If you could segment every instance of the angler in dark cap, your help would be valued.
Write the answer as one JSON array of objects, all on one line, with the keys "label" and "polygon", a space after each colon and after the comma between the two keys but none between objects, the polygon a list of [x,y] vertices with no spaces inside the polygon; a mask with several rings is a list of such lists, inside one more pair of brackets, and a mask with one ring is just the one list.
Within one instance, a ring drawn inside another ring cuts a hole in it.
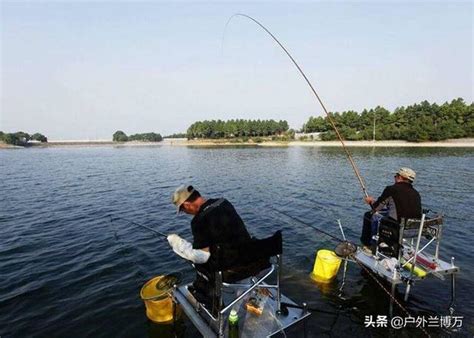
[{"label": "angler in dark cap", "polygon": [[364,247],[364,251],[369,252],[373,234],[375,229],[372,229],[372,222],[375,215],[379,217],[378,212],[385,208],[387,209],[387,216],[399,223],[402,218],[407,219],[412,218],[417,219],[421,217],[422,211],[420,194],[412,185],[415,179],[416,175],[415,171],[409,168],[403,167],[398,170],[394,176],[395,183],[385,188],[381,196],[376,200],[371,196],[365,197],[365,202],[372,206],[372,211],[365,213],[362,234],[360,239]]},{"label": "angler in dark cap", "polygon": [[172,202],[177,208],[177,214],[181,211],[187,214],[194,216],[191,222],[191,228],[193,236],[193,240],[192,244],[175,234],[168,235],[168,241],[175,252],[182,257],[196,263],[197,276],[193,285],[195,298],[204,303],[208,303],[211,296],[211,288],[209,284],[209,278],[212,278],[212,274],[207,273],[211,270],[209,261],[212,249],[218,245],[233,244],[248,242],[251,238],[242,220],[231,203],[226,199],[222,198],[218,199],[205,199],[192,185],[184,185],[177,188],[172,197]]}]

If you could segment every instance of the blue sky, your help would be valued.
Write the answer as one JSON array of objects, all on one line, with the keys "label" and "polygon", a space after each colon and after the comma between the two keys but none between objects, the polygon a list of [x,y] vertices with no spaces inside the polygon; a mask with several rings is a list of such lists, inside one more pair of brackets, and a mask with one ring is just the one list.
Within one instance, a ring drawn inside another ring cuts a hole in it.
[{"label": "blue sky", "polygon": [[461,96],[470,103],[473,99],[473,6],[471,2],[250,2],[51,2],[1,2],[1,84],[0,131],[42,132],[51,139],[109,139],[114,131],[120,129],[128,133],[155,131],[164,134],[182,132],[196,120],[241,118],[286,119],[292,128],[300,128],[309,116],[324,114],[301,77],[277,45],[255,23],[240,17],[234,18],[223,33],[227,21],[233,13],[246,13],[261,21],[283,42],[300,64],[330,111],[360,110],[381,105],[389,109],[426,100],[441,103]]}]

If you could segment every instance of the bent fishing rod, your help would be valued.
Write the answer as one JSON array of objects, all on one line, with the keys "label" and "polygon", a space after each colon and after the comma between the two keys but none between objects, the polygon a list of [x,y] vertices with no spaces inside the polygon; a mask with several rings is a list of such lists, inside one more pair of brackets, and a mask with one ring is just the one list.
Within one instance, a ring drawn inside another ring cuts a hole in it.
[{"label": "bent fishing rod", "polygon": [[262,28],[265,32],[271,36],[276,43],[280,46],[296,67],[305,80],[314,95],[323,109],[328,119],[338,138],[342,145],[344,151],[348,159],[359,182],[365,197],[369,196],[363,179],[360,174],[359,170],[346,146],[344,141],[337,127],[333,118],[326,108],[320,97],[306,75],[305,74],[302,69],[282,43],[261,23],[252,17],[248,15],[240,13],[236,13],[230,17],[226,25],[227,26],[234,17],[239,16],[247,18],[251,20]]}]

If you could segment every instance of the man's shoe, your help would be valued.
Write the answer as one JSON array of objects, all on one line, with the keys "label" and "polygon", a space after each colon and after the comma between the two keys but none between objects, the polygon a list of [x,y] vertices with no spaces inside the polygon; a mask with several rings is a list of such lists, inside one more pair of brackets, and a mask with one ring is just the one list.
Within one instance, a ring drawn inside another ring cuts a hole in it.
[{"label": "man's shoe", "polygon": [[363,247],[362,245],[362,252],[367,255],[370,256],[374,255],[373,254],[372,251],[370,247],[364,245]]}]

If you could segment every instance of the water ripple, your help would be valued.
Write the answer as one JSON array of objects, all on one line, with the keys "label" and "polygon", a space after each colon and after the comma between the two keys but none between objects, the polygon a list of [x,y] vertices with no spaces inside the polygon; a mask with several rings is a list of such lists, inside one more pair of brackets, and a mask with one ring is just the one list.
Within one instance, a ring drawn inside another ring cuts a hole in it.
[{"label": "water ripple", "polygon": [[[206,148],[152,147],[146,148],[95,147],[91,148],[52,148],[2,152],[0,166],[0,188],[2,192],[0,216],[0,336],[12,337],[55,336],[129,337],[146,336],[148,330],[143,304],[139,298],[140,287],[153,276],[174,271],[183,272],[185,282],[192,280],[194,275],[192,267],[172,253],[166,241],[117,217],[123,217],[167,233],[177,233],[191,240],[189,217],[177,216],[170,200],[173,189],[181,183],[192,183],[208,197],[225,196],[235,205],[253,235],[264,238],[280,228],[284,234],[284,261],[283,292],[293,299],[306,302],[315,307],[347,311],[357,318],[369,312],[383,314],[387,310],[386,295],[356,266],[351,266],[347,273],[343,299],[337,296],[340,279],[323,291],[308,278],[317,249],[334,247],[335,243],[330,238],[294,221],[293,216],[339,237],[337,219],[341,220],[348,237],[357,242],[361,225],[361,216],[367,209],[362,202],[363,195],[343,153],[339,148]],[[474,286],[473,255],[470,239],[471,207],[474,203],[473,151],[469,149],[356,149],[352,150],[371,194],[378,195],[391,180],[394,170],[403,165],[412,167],[419,173],[416,185],[422,195],[424,205],[447,215],[441,256],[446,258],[454,253],[462,271],[458,279],[458,314],[472,319],[472,303],[469,292]],[[429,280],[417,286],[408,307],[414,313],[445,313],[449,297],[449,285],[436,280]],[[341,316],[331,328],[333,318],[313,315],[308,324],[309,335],[317,335],[332,328],[334,337],[350,331],[356,336],[372,335],[360,324]],[[279,210],[290,216],[283,216],[272,209]],[[26,172],[23,168],[36,168]]]}]

